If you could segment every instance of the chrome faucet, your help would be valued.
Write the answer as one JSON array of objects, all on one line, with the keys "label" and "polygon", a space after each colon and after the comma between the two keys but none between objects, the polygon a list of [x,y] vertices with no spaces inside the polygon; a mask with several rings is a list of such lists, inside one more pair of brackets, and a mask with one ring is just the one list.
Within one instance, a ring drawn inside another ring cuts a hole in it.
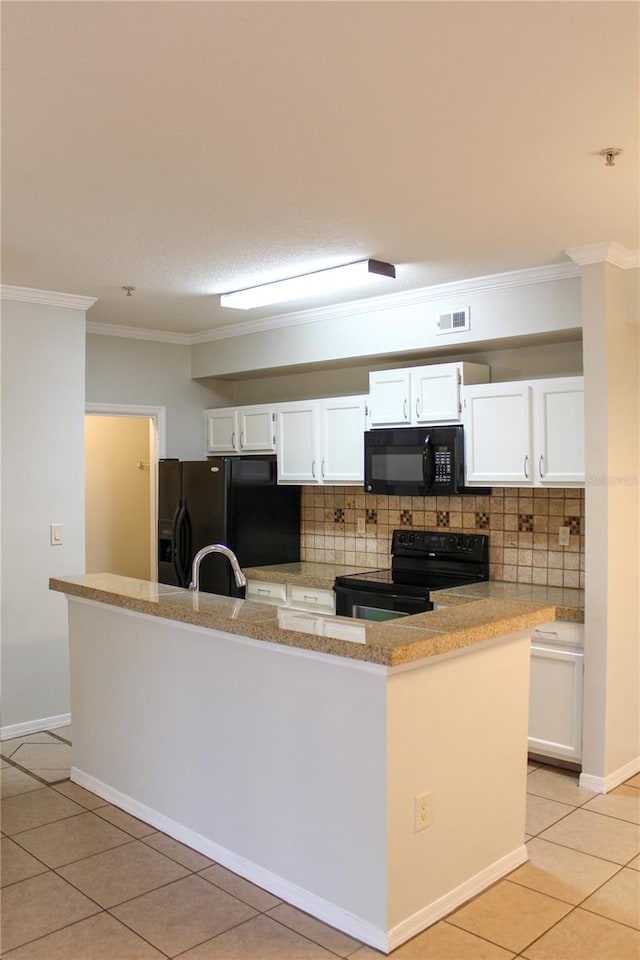
[{"label": "chrome faucet", "polygon": [[204,557],[211,553],[220,553],[227,557],[231,565],[234,574],[236,585],[240,587],[246,586],[247,581],[245,576],[241,569],[237,558],[233,551],[225,545],[221,544],[211,544],[200,549],[194,557],[192,567],[192,575],[191,582],[188,589],[191,591],[199,591],[199,570],[200,564]]}]

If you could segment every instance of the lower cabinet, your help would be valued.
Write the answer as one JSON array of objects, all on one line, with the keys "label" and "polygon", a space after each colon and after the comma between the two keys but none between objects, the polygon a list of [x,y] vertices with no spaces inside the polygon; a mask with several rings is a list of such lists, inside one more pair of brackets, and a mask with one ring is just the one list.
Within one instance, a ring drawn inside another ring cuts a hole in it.
[{"label": "lower cabinet", "polygon": [[247,599],[289,607],[293,609],[312,611],[324,614],[335,614],[335,595],[332,589],[304,586],[298,584],[253,580],[249,579],[247,583],[246,594]]},{"label": "lower cabinet", "polygon": [[531,671],[528,752],[537,756],[580,763],[582,756],[584,625],[558,621],[538,626],[532,631],[531,644]]}]

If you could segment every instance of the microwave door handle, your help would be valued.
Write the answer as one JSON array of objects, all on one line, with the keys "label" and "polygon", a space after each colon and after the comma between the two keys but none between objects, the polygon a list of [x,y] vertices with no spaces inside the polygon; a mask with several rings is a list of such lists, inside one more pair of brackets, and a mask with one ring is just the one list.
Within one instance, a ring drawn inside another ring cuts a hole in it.
[{"label": "microwave door handle", "polygon": [[425,439],[425,446],[423,452],[423,475],[425,486],[429,491],[434,481],[434,453],[432,448],[430,434]]}]

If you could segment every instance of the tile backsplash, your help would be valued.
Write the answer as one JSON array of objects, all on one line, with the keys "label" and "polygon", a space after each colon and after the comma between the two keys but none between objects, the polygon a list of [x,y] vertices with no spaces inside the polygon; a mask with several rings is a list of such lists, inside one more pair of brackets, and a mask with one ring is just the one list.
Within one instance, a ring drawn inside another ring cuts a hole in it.
[{"label": "tile backsplash", "polygon": [[[353,487],[305,487],[302,493],[302,560],[337,563],[373,569],[389,567],[391,534],[394,528],[437,530],[469,533],[477,530],[490,536],[490,578],[494,580],[584,588],[584,489],[493,488],[490,496],[471,495],[427,498],[373,496]],[[569,527],[569,542],[566,547],[558,544],[559,526]]]}]

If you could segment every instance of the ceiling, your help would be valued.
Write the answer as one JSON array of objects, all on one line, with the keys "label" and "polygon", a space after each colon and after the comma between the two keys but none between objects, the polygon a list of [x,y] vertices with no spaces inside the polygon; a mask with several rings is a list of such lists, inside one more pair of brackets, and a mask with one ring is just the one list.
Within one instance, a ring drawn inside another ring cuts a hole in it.
[{"label": "ceiling", "polygon": [[[110,2],[39,2],[3,0],[2,99],[2,283],[99,298],[87,316],[93,322],[190,335],[363,296],[306,299],[245,312],[220,307],[219,293],[372,256],[397,264],[397,279],[382,279],[376,293],[400,292],[467,278],[567,261],[566,248],[607,241],[638,249],[638,4],[634,2],[322,2],[190,2],[186,0]],[[607,167],[598,151],[611,145],[624,149],[613,167]],[[130,298],[121,290],[126,284],[137,288]]]}]

